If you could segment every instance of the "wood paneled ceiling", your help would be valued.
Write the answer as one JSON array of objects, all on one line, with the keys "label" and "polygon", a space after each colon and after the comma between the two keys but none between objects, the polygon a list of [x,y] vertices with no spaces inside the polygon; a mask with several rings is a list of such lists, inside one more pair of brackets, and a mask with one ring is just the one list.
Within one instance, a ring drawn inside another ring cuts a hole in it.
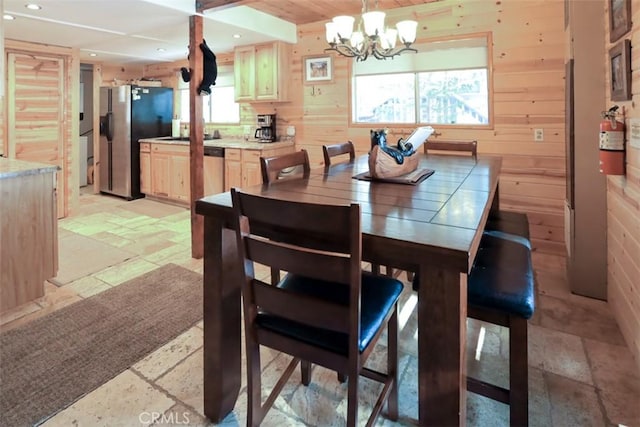
[{"label": "wood paneled ceiling", "polygon": [[[196,9],[201,11],[220,9],[234,6],[245,5],[298,25],[325,20],[329,20],[338,15],[356,15],[361,13],[363,5],[362,0],[197,0]],[[440,0],[369,0],[368,6],[370,10],[378,9],[385,10],[434,2]]]}]

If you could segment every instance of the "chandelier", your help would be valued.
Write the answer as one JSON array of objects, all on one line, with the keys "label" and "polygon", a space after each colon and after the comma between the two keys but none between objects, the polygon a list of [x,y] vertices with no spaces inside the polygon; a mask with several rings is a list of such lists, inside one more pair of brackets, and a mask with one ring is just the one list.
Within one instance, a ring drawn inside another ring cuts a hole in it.
[{"label": "chandelier", "polygon": [[[326,23],[326,39],[331,47],[324,51],[335,51],[341,55],[348,57],[354,57],[358,61],[364,61],[370,56],[380,59],[392,58],[406,51],[417,52],[417,50],[409,46],[416,40],[417,21],[409,20],[400,21],[396,24],[396,28],[385,28],[385,13],[378,10],[368,12],[368,0],[363,0],[362,14],[357,31],[353,31],[355,18],[350,16],[335,16],[331,22]],[[402,45],[396,48],[396,42],[399,38]],[[361,30],[364,25],[364,32]],[[375,5],[377,9],[377,0]]]}]

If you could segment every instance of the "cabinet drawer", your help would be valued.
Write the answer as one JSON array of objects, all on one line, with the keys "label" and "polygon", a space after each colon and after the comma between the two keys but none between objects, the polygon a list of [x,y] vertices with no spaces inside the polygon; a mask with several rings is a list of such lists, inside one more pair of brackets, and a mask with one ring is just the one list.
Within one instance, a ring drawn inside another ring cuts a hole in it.
[{"label": "cabinet drawer", "polygon": [[227,160],[231,160],[240,161],[241,159],[241,150],[239,149],[226,149],[225,152],[225,157]]},{"label": "cabinet drawer", "polygon": [[189,155],[189,145],[181,145],[159,144],[153,144],[151,148],[152,152],[156,153],[184,155]]},{"label": "cabinet drawer", "polygon": [[150,152],[151,149],[150,144],[151,143],[140,143],[140,151],[143,152]]},{"label": "cabinet drawer", "polygon": [[253,150],[244,150],[242,153],[242,158],[243,162],[247,162],[258,163],[261,156],[261,151]]}]

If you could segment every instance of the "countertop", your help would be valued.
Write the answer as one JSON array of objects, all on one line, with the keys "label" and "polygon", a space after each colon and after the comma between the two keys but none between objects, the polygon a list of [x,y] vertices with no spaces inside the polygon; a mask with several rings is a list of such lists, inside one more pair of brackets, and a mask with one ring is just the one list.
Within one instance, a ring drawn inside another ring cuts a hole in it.
[{"label": "countertop", "polygon": [[32,175],[44,173],[55,172],[58,170],[58,166],[52,165],[25,161],[0,157],[0,179],[11,178],[21,176]]},{"label": "countertop", "polygon": [[[269,143],[264,143],[250,140],[246,141],[242,139],[223,138],[221,139],[204,140],[204,146],[238,149],[259,150],[272,149],[291,146],[295,145],[293,141],[284,141]],[[144,143],[155,143],[177,145],[188,145],[190,141],[181,139],[177,140],[171,137],[161,137],[155,138],[140,139],[139,142]]]}]

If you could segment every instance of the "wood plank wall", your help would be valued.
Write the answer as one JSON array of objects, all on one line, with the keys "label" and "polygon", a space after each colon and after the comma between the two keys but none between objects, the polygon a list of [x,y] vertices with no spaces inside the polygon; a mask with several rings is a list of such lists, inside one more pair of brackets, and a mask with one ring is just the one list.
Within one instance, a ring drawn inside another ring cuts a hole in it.
[{"label": "wood plank wall", "polygon": [[[640,109],[632,100],[612,102],[607,90],[607,104],[624,106],[626,112],[627,136],[626,176],[608,177],[607,184],[608,283],[608,301],[639,368],[640,368],[640,279],[640,206],[640,148],[630,147],[629,118],[640,119]],[[632,30],[621,38],[631,40],[632,76],[632,98],[637,100],[640,93],[640,23],[640,0],[632,0]],[[617,43],[610,44],[608,34],[608,10],[607,10],[605,47],[607,51]],[[607,64],[607,85],[610,85],[610,69]],[[605,64],[609,63],[608,53],[604,59]]]},{"label": "wood plank wall", "polygon": [[[410,18],[419,20],[418,39],[438,38],[452,35],[491,32],[493,38],[494,128],[485,130],[457,130],[453,128],[435,128],[442,133],[441,139],[478,139],[479,153],[489,153],[504,156],[500,187],[500,200],[503,208],[527,212],[531,223],[532,242],[536,250],[565,256],[563,214],[565,188],[563,28],[564,3],[560,0],[491,2],[446,1],[386,11],[388,23]],[[307,149],[314,164],[322,163],[321,145],[349,139],[355,142],[359,154],[368,152],[370,126],[350,125],[350,59],[334,55],[334,80],[331,84],[302,85],[302,56],[323,54],[325,46],[324,21],[298,27],[298,43],[294,46],[291,76],[292,103],[273,104],[272,109],[276,112],[280,133],[288,123],[295,126],[297,147]],[[391,128],[391,141],[411,133],[412,127]],[[534,142],[533,128],[544,128],[545,142]]]},{"label": "wood plank wall", "polygon": [[[440,2],[387,10],[387,21],[394,22],[410,18],[419,20],[418,41],[454,35],[491,32],[493,38],[494,128],[483,130],[436,128],[442,139],[478,139],[480,153],[503,155],[503,169],[500,186],[501,207],[508,209],[527,212],[531,223],[532,243],[537,251],[565,256],[563,211],[565,196],[564,108],[564,0],[527,0],[502,2],[445,0]],[[369,150],[369,126],[349,124],[351,59],[334,55],[334,80],[327,84],[304,85],[302,77],[302,57],[309,55],[322,55],[326,46],[323,21],[298,26],[298,43],[293,46],[289,80],[291,102],[241,104],[241,126],[216,126],[224,137],[241,137],[243,124],[255,129],[256,114],[277,113],[277,135],[285,135],[287,125],[294,125],[296,147],[308,149],[312,165],[322,164],[321,145],[351,139],[361,155]],[[187,60],[176,63],[145,67],[145,76],[173,80],[180,66],[184,66]],[[390,140],[409,135],[414,127],[390,128]],[[533,128],[543,128],[545,142],[533,142]],[[233,55],[216,52],[218,63],[233,63]]]}]

